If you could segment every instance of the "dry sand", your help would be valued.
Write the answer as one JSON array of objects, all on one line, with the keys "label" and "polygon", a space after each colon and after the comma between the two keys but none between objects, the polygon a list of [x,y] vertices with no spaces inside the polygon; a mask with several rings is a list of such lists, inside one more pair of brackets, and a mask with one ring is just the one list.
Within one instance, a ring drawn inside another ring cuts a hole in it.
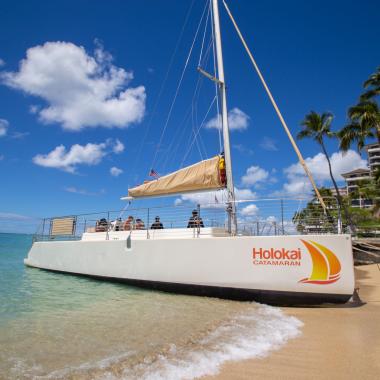
[{"label": "dry sand", "polygon": [[282,308],[286,313],[296,317],[303,321],[302,336],[290,341],[280,350],[272,352],[268,357],[236,362],[229,362],[224,365],[217,376],[204,377],[203,380],[248,379],[370,379],[380,379],[380,268],[376,264],[355,268],[358,292],[361,302],[338,307],[308,308]]}]

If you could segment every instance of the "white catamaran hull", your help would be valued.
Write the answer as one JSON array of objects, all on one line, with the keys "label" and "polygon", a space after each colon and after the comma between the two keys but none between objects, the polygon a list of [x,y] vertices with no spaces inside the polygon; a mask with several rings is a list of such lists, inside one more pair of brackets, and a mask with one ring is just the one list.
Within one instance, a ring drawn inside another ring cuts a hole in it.
[{"label": "white catamaran hull", "polygon": [[26,265],[49,270],[89,276],[116,281],[123,281],[134,285],[181,293],[203,295],[280,304],[317,304],[325,302],[345,302],[352,296],[354,289],[354,277],[351,239],[349,235],[309,235],[305,236],[248,237],[211,237],[206,239],[188,238],[131,240],[61,241],[35,242],[25,260]]}]

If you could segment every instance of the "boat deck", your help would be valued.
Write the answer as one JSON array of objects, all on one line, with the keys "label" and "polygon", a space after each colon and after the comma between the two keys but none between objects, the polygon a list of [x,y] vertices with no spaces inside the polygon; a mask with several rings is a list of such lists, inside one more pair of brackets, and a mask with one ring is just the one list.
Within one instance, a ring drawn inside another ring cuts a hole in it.
[{"label": "boat deck", "polygon": [[215,227],[206,227],[202,228],[178,228],[155,230],[156,229],[142,230],[120,231],[98,232],[84,232],[81,240],[86,241],[111,240],[127,240],[129,237],[134,240],[159,239],[197,238],[206,238],[230,236],[225,228]]}]

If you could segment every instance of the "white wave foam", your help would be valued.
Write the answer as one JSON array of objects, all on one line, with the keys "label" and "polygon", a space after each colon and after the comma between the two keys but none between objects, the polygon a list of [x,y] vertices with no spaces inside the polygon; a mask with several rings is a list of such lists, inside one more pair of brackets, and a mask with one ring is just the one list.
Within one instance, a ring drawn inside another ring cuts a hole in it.
[{"label": "white wave foam", "polygon": [[[207,375],[217,374],[222,364],[227,361],[235,361],[266,356],[271,351],[279,348],[284,345],[287,341],[300,335],[303,323],[295,317],[287,316],[278,308],[255,304],[249,312],[242,314],[220,326],[201,341],[194,343],[195,349],[178,349],[173,345],[168,355],[162,355],[152,363],[140,364],[136,367],[124,370],[122,379],[165,380],[192,379]],[[107,379],[114,379],[114,376],[107,376]]]}]

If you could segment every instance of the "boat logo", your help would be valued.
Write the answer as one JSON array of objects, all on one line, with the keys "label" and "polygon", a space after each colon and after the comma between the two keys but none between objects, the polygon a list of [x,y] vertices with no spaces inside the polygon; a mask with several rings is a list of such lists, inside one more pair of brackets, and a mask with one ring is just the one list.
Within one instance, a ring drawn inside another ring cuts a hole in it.
[{"label": "boat logo", "polygon": [[336,282],[340,277],[341,266],[340,262],[336,256],[331,250],[324,246],[320,244],[313,241],[307,241],[300,239],[305,246],[311,257],[313,266],[312,271],[310,277],[299,280],[300,283],[319,284],[330,284]]}]

